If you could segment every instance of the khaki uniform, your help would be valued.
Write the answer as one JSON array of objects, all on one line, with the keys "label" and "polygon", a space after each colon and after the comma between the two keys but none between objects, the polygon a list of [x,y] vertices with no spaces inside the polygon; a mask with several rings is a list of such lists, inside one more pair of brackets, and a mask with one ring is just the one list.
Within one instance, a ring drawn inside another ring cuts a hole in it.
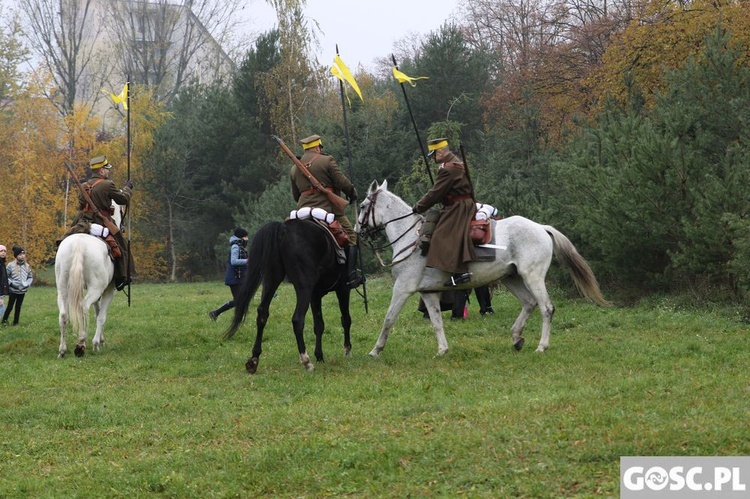
[{"label": "khaki uniform", "polygon": [[[99,216],[106,217],[111,221],[111,202],[115,201],[118,205],[129,205],[131,191],[127,186],[117,190],[113,181],[103,178],[96,169],[86,183],[91,186],[90,193],[91,200],[99,210]],[[80,211],[63,237],[64,238],[72,234],[83,233],[89,234],[91,223],[103,224],[91,210],[83,195],[79,193],[79,205]],[[113,235],[122,252],[122,257],[114,260],[115,270],[115,278],[125,278],[127,274],[127,266],[129,261],[131,275],[135,274],[133,260],[121,231]]]},{"label": "khaki uniform", "polygon": [[471,195],[472,189],[463,164],[455,155],[451,155],[438,169],[437,178],[433,187],[413,206],[416,212],[423,213],[436,204],[442,203],[441,215],[432,237],[427,258],[427,266],[454,274],[467,272],[469,261],[475,260],[475,251],[470,235],[470,223],[476,213],[476,207]]},{"label": "khaki uniform", "polygon": [[[334,214],[336,218],[349,236],[352,246],[356,244],[356,234],[351,223],[343,212],[336,212],[325,194],[312,186],[309,180],[294,164],[290,171],[291,185],[293,198],[297,203],[297,209],[305,207],[317,207]],[[334,157],[307,149],[299,161],[308,166],[311,174],[326,188],[332,188],[334,193],[338,195],[345,194],[351,200],[355,192],[354,186],[339,168]]]}]

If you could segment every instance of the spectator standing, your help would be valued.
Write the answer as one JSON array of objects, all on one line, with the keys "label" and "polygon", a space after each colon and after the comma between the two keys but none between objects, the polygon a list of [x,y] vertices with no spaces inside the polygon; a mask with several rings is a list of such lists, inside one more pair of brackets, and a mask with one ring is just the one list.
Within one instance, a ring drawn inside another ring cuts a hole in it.
[{"label": "spectator standing", "polygon": [[2,323],[7,325],[11,311],[15,310],[14,316],[13,325],[18,325],[21,310],[25,295],[33,281],[33,274],[29,265],[26,261],[26,254],[25,249],[14,245],[13,250],[15,259],[8,264],[6,268],[9,285],[9,297],[7,307],[3,316]]},{"label": "spectator standing", "polygon": [[4,297],[9,294],[9,284],[6,267],[6,263],[7,249],[4,245],[0,245],[0,316],[4,315],[5,305]]}]

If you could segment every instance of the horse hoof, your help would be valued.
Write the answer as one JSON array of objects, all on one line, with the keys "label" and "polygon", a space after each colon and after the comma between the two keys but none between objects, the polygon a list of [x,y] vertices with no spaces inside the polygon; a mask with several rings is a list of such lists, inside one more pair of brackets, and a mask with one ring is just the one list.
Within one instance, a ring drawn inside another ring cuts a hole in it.
[{"label": "horse hoof", "polygon": [[246,369],[249,374],[256,374],[259,361],[260,360],[256,357],[251,357],[253,358],[249,358],[245,365]]},{"label": "horse hoof", "polygon": [[536,350],[536,352],[543,353],[546,351],[547,347],[544,347],[540,345]]},{"label": "horse hoof", "polygon": [[304,366],[307,372],[314,372],[315,368],[313,364],[311,363],[309,363]]},{"label": "horse hoof", "polygon": [[58,357],[60,359],[64,358],[66,353],[64,352],[59,352]]},{"label": "horse hoof", "polygon": [[437,357],[442,357],[448,352],[448,348],[444,348],[446,349],[439,349],[437,353]]},{"label": "horse hoof", "polygon": [[377,358],[378,357],[380,352],[376,349],[374,349],[370,351],[368,355],[373,358]]},{"label": "horse hoof", "polygon": [[516,351],[520,351],[523,347],[525,343],[525,339],[523,338],[520,339],[513,344],[514,348]]},{"label": "horse hoof", "polygon": [[344,352],[345,357],[351,357],[351,346],[347,347],[345,347]]},{"label": "horse hoof", "polygon": [[85,346],[83,346],[77,345],[74,351],[76,357],[83,357],[85,353]]}]

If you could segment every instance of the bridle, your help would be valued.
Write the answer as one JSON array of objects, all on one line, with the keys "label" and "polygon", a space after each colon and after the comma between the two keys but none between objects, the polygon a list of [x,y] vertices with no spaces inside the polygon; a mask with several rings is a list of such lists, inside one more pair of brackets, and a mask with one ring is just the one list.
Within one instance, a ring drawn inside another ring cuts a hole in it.
[{"label": "bridle", "polygon": [[[379,257],[378,252],[392,246],[399,241],[418,225],[424,222],[424,217],[417,216],[415,222],[400,235],[392,241],[385,245],[376,248],[373,243],[373,239],[385,231],[388,224],[405,219],[413,215],[415,213],[408,213],[402,216],[394,218],[385,222],[381,226],[376,227],[374,222],[376,201],[380,190],[377,190],[366,197],[369,202],[362,213],[360,224],[360,235],[375,253],[383,266],[386,266]],[[405,247],[397,253],[393,255],[391,265],[398,263],[404,259],[396,261],[398,256],[407,251],[416,249],[419,242],[417,238],[413,244]]]}]

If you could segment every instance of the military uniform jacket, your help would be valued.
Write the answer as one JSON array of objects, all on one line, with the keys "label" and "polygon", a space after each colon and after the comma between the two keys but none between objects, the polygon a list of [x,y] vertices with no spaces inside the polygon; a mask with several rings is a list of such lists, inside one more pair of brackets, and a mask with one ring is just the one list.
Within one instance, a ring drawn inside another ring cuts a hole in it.
[{"label": "military uniform jacket", "polygon": [[[87,183],[92,186],[90,193],[91,199],[96,207],[106,213],[110,213],[111,203],[113,199],[118,205],[128,205],[131,197],[131,192],[129,188],[125,187],[121,189],[116,188],[114,182],[109,179],[105,179],[97,173],[94,173]],[[88,204],[83,195],[79,193],[79,200],[81,209],[84,209]]]},{"label": "military uniform jacket", "polygon": [[[313,151],[306,151],[299,161],[308,166],[311,173],[324,188],[333,188],[334,193],[339,195],[343,192],[350,200],[354,192],[354,186],[339,168],[334,158],[330,155],[317,153]],[[335,212],[326,195],[314,188],[308,179],[294,164],[290,171],[291,184],[293,197],[297,204],[297,209],[305,207],[318,207],[342,217],[343,212]]]},{"label": "military uniform jacket", "polygon": [[[124,205],[128,205],[131,197],[131,190],[127,187],[120,189],[116,188],[114,182],[109,179],[104,179],[99,173],[94,172],[92,176],[87,182],[92,187],[89,194],[93,203],[100,211],[100,215],[111,219],[111,201],[114,200],[117,204]],[[101,223],[94,215],[93,211],[91,211],[85,198],[79,193],[79,206],[81,210],[74,220],[64,237],[76,233],[88,233],[91,223]],[[118,243],[123,244],[118,239]]]},{"label": "military uniform jacket", "polygon": [[440,217],[433,234],[427,259],[427,265],[451,273],[466,272],[467,263],[475,258],[475,251],[470,235],[470,223],[476,213],[476,206],[471,196],[472,189],[463,164],[454,154],[449,159],[438,168],[437,178],[433,186],[415,205],[416,212],[421,213],[438,203],[443,203]]}]

